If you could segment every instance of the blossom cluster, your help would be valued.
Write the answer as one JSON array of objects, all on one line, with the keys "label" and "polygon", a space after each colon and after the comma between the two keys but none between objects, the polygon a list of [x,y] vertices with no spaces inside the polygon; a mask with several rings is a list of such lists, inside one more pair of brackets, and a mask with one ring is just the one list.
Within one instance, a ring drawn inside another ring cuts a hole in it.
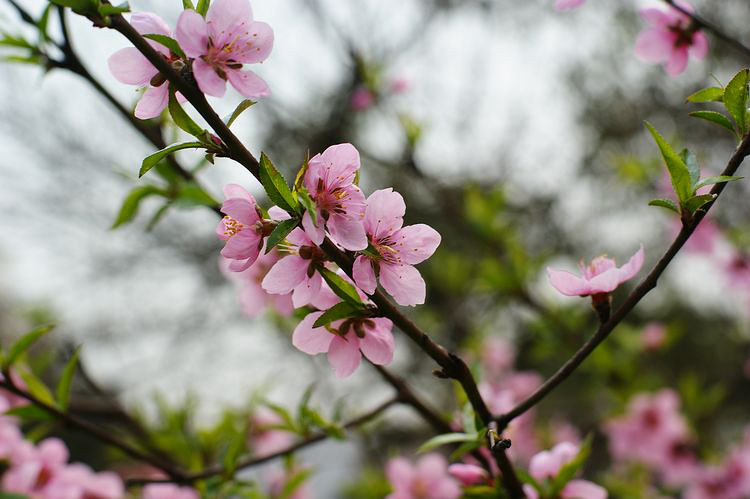
[{"label": "blossom cluster", "polygon": [[[424,224],[403,226],[406,207],[403,197],[391,188],[376,190],[367,199],[356,183],[360,166],[360,155],[352,144],[337,144],[309,159],[301,172],[300,184],[311,203],[296,226],[268,252],[264,251],[268,236],[282,223],[291,219],[291,214],[277,206],[271,207],[266,215],[251,194],[239,185],[231,184],[224,188],[225,200],[220,210],[226,215],[219,223],[216,233],[225,243],[220,255],[226,259],[223,269],[241,274],[245,285],[242,297],[243,307],[250,315],[257,315],[265,305],[271,305],[283,314],[289,314],[292,308],[308,307],[314,309],[295,327],[293,345],[307,354],[327,353],[329,362],[338,377],[350,376],[360,365],[362,354],[375,364],[388,364],[392,360],[394,347],[391,320],[374,316],[370,307],[350,316],[336,319],[322,325],[316,323],[324,313],[342,301],[323,276],[332,273],[355,289],[361,301],[366,305],[379,284],[401,305],[412,306],[424,303],[426,292],[425,281],[414,266],[429,258],[440,244],[441,237],[435,230]],[[338,247],[349,251],[354,258],[351,278],[335,267],[321,246],[326,238]]]},{"label": "blossom cluster", "polygon": [[[663,65],[666,72],[671,76],[679,75],[686,69],[689,58],[702,59],[708,55],[708,41],[705,35],[687,13],[693,13],[692,5],[683,0],[674,0],[677,7],[669,5],[666,10],[651,8],[641,9],[640,14],[643,20],[648,24],[648,28],[639,34],[635,47],[635,52],[638,58],[647,63]],[[581,6],[586,0],[556,0],[554,6],[558,10],[572,9]]]}]

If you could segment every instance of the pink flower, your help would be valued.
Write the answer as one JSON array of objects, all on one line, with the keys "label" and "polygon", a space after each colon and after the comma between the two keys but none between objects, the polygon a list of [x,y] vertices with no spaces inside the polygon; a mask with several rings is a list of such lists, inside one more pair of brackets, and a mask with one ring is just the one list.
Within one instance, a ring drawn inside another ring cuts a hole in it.
[{"label": "pink flower", "polygon": [[495,380],[501,377],[505,374],[512,368],[515,361],[516,352],[514,346],[504,338],[493,337],[485,340],[482,345],[481,355],[482,365],[484,371],[485,377],[491,380]]},{"label": "pink flower", "polygon": [[[0,389],[0,413],[3,413],[11,409],[31,404],[28,400],[5,389]],[[10,370],[10,377],[14,385],[22,390],[26,390],[26,385],[22,378],[15,370]],[[4,380],[4,376],[0,372],[0,381]]]},{"label": "pink flower", "polygon": [[230,271],[239,272],[247,269],[256,261],[263,243],[263,221],[260,215],[255,198],[243,188],[236,184],[227,184],[224,188],[225,200],[221,208],[222,213],[226,215],[218,224],[216,232],[220,239],[225,240],[225,245],[221,252],[222,257],[232,260],[228,267]]},{"label": "pink flower", "polygon": [[388,495],[385,499],[458,499],[461,495],[461,490],[457,482],[447,474],[447,463],[441,455],[434,453],[429,453],[420,458],[415,466],[404,458],[391,459],[386,466],[386,475],[393,489],[392,493]]},{"label": "pink flower", "polygon": [[356,88],[352,94],[350,103],[352,108],[356,111],[362,111],[367,109],[372,106],[375,101],[375,97],[373,93],[367,88],[363,86]]},{"label": "pink flower", "polygon": [[353,277],[358,286],[368,294],[374,293],[376,286],[376,269],[380,283],[385,289],[400,305],[411,306],[424,303],[426,292],[425,283],[418,270],[413,266],[429,258],[440,244],[441,236],[432,228],[424,224],[420,224],[402,227],[406,207],[401,195],[389,188],[376,191],[368,198],[364,221],[364,227],[371,244],[379,256],[359,255],[355,261],[353,268]]},{"label": "pink flower", "polygon": [[77,463],[68,465],[57,474],[49,486],[50,490],[49,497],[77,497],[103,499],[120,499],[124,497],[124,485],[118,475],[108,471],[96,473],[84,464]]},{"label": "pink flower", "polygon": [[644,252],[642,244],[640,248],[629,261],[620,268],[616,267],[615,261],[605,256],[601,256],[594,259],[588,267],[584,266],[582,261],[579,265],[582,277],[578,277],[570,272],[548,268],[547,272],[552,286],[566,296],[586,296],[610,292],[617,288],[620,284],[634,277],[642,267],[644,259]]},{"label": "pink flower", "polygon": [[304,231],[296,227],[287,237],[285,242],[278,246],[286,255],[275,264],[262,280],[261,286],[267,293],[285,295],[292,292],[293,307],[301,307],[313,301],[321,290],[322,279],[315,266],[324,264],[326,260],[325,254],[310,239]]},{"label": "pink flower", "polygon": [[200,497],[196,490],[190,487],[177,485],[170,483],[156,483],[146,485],[142,491],[142,499],[199,499]]},{"label": "pink flower", "polygon": [[389,85],[389,89],[391,93],[395,94],[399,94],[407,92],[411,86],[410,82],[406,78],[400,77],[392,80]]},{"label": "pink flower", "polygon": [[330,366],[334,369],[335,375],[340,378],[348,377],[355,371],[361,362],[362,353],[373,363],[379,365],[387,365],[392,361],[395,345],[393,336],[391,332],[392,322],[385,318],[358,318],[335,321],[327,326],[313,328],[314,323],[324,312],[314,312],[307,315],[295,329],[293,335],[293,345],[300,350],[313,356],[319,353],[327,353]]},{"label": "pink flower", "polygon": [[645,350],[657,350],[663,346],[667,337],[667,329],[665,325],[659,322],[649,322],[644,328],[641,334],[641,344]]},{"label": "pink flower", "polygon": [[[673,7],[669,7],[666,11],[653,8],[644,9],[640,11],[641,16],[650,26],[638,36],[635,49],[636,55],[645,62],[653,64],[663,64],[668,75],[675,76],[683,72],[687,66],[689,55],[697,59],[702,59],[708,54],[708,40],[688,16]],[[677,5],[692,13],[692,7],[686,2],[677,0]]]},{"label": "pink flower", "polygon": [[[108,60],[110,71],[117,80],[125,84],[147,88],[135,108],[135,117],[142,119],[149,119],[157,116],[167,107],[169,92],[169,85],[156,68],[134,47],[129,47],[120,50],[112,55]],[[170,29],[163,20],[154,14],[148,13],[133,13],[130,20],[131,25],[141,34],[159,34],[172,37]],[[172,53],[164,46],[154,41],[146,40],[156,50],[169,62],[176,64],[180,64],[178,56]]]},{"label": "pink flower", "polygon": [[554,6],[555,10],[565,10],[572,9],[576,8],[581,5],[586,1],[584,0],[556,0]]},{"label": "pink flower", "polygon": [[260,407],[253,414],[250,421],[250,431],[248,437],[248,446],[252,449],[255,456],[264,456],[272,454],[282,450],[290,446],[294,440],[294,434],[273,427],[284,423],[279,415],[265,407]]},{"label": "pink flower", "polygon": [[[709,218],[704,218],[687,241],[684,247],[686,251],[708,255],[712,254],[722,240],[723,236],[721,230],[713,220]],[[682,225],[677,219],[674,219],[674,235],[678,233]]]},{"label": "pink flower", "polygon": [[[564,465],[569,463],[578,455],[579,447],[568,442],[561,442],[549,451],[543,451],[532,457],[529,467],[529,472],[539,483],[556,477]],[[605,499],[608,495],[605,489],[591,482],[579,479],[569,481],[559,494],[562,499]],[[539,497],[538,492],[532,487],[528,485],[523,487],[529,499],[535,499]]]},{"label": "pink flower", "polygon": [[261,282],[276,262],[280,260],[281,256],[275,248],[267,254],[262,248],[256,261],[246,270],[239,272],[229,272],[228,267],[232,261],[222,257],[220,266],[222,270],[226,269],[229,278],[238,282],[242,285],[239,298],[242,309],[248,317],[258,317],[268,306],[282,316],[287,317],[291,315],[294,309],[291,294],[269,294],[261,287]]},{"label": "pink flower", "polygon": [[472,464],[457,463],[455,464],[451,464],[448,468],[448,473],[460,481],[465,486],[469,486],[488,481],[489,476],[486,470],[479,466]]},{"label": "pink flower", "polygon": [[303,215],[302,224],[310,239],[317,244],[321,244],[325,235],[324,226],[336,242],[346,249],[354,251],[364,249],[368,246],[363,224],[366,202],[364,194],[353,182],[360,165],[359,153],[351,144],[345,143],[328,147],[324,152],[310,159],[304,177],[304,183],[317,208],[317,225],[313,223],[312,217],[307,212]]},{"label": "pink flower", "polygon": [[176,31],[176,38],[186,55],[193,58],[192,70],[199,87],[204,93],[221,98],[225,93],[227,79],[240,94],[252,100],[270,95],[268,85],[252,71],[242,71],[243,64],[262,63],[269,55],[272,49],[274,37],[271,27],[266,23],[254,21],[250,4],[247,0],[214,0],[209,8],[205,19],[195,11],[190,9],[183,11],[179,18]]}]

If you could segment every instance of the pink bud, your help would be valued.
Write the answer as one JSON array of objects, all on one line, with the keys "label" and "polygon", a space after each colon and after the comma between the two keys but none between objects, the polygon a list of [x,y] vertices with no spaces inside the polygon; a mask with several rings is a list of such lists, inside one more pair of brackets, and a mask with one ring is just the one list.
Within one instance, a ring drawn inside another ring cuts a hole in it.
[{"label": "pink bud", "polygon": [[487,471],[477,465],[458,463],[457,464],[453,464],[448,467],[448,473],[462,482],[463,486],[470,486],[485,481],[488,477]]}]

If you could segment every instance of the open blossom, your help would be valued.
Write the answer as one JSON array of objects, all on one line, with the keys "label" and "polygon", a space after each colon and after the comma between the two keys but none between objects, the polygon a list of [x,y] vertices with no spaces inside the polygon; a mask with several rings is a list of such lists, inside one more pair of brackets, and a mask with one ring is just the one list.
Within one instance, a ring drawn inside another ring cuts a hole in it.
[{"label": "open blossom", "polygon": [[664,345],[667,338],[667,328],[663,323],[657,322],[649,322],[644,328],[641,334],[641,341],[642,347],[646,350],[656,350],[660,348]]},{"label": "open blossom", "polygon": [[368,294],[374,293],[376,286],[376,272],[382,286],[400,305],[411,306],[424,303],[426,292],[425,283],[419,272],[414,266],[430,257],[441,242],[441,236],[432,228],[424,224],[419,224],[403,227],[403,217],[407,208],[401,195],[389,188],[376,191],[368,198],[364,221],[364,227],[369,241],[379,256],[362,255],[358,256],[353,267],[353,274],[356,284]]},{"label": "open blossom", "polygon": [[[662,64],[669,75],[675,76],[683,72],[687,66],[689,56],[698,59],[702,59],[708,54],[708,41],[706,37],[686,14],[673,7],[669,7],[666,11],[654,8],[648,8],[640,11],[641,17],[649,24],[649,28],[641,32],[636,42],[635,51],[637,56],[645,62],[655,64]],[[692,8],[687,2],[676,0],[676,4],[692,13]]]},{"label": "open blossom", "polygon": [[192,9],[184,10],[178,21],[176,32],[176,38],[186,55],[194,59],[192,65],[193,73],[200,89],[206,94],[220,98],[225,94],[227,79],[242,96],[252,99],[268,96],[270,91],[266,83],[252,71],[242,71],[243,64],[260,63],[268,57],[272,49],[274,37],[271,27],[266,23],[254,21],[249,0],[214,0],[209,8],[205,19]]},{"label": "open blossom", "polygon": [[[539,482],[552,479],[557,476],[563,466],[571,462],[579,452],[579,447],[568,442],[561,442],[550,450],[541,452],[532,457],[529,466],[529,473]],[[600,486],[586,480],[575,479],[568,482],[558,495],[563,499],[606,499],[608,495],[606,490]],[[530,485],[524,485],[524,491],[529,499],[537,499],[539,496],[536,490]]]},{"label": "open blossom", "polygon": [[386,475],[393,489],[392,493],[388,495],[385,499],[458,499],[461,495],[461,490],[457,482],[447,472],[448,465],[445,459],[437,453],[429,453],[421,457],[415,465],[404,458],[393,458],[386,464]]},{"label": "open blossom", "polygon": [[620,284],[634,277],[642,267],[644,260],[644,252],[642,244],[640,248],[632,258],[619,269],[616,265],[615,260],[602,256],[596,258],[586,267],[582,261],[579,265],[582,276],[577,276],[569,272],[561,270],[547,269],[550,282],[561,293],[568,296],[586,296],[610,292],[617,288]]},{"label": "open blossom", "polygon": [[307,211],[303,216],[302,225],[313,242],[321,244],[325,236],[326,228],[333,239],[344,248],[353,251],[365,249],[368,245],[363,224],[366,202],[364,194],[354,183],[355,176],[360,167],[360,154],[351,144],[345,143],[328,147],[324,152],[315,156],[309,160],[307,169],[304,175],[304,184],[317,207],[317,225]]},{"label": "open blossom", "polygon": [[221,252],[222,256],[231,260],[228,269],[234,272],[240,272],[250,267],[256,261],[263,243],[263,222],[255,198],[243,188],[236,184],[229,184],[224,187],[225,200],[221,208],[222,213],[226,215],[218,224],[216,232],[220,239],[225,240],[225,245]]},{"label": "open blossom", "polygon": [[[147,88],[135,108],[135,116],[141,119],[148,119],[158,116],[167,106],[169,94],[169,85],[159,72],[137,48],[129,47],[120,50],[112,55],[108,60],[110,71],[117,80],[125,84]],[[160,18],[154,14],[148,13],[133,13],[129,23],[141,34],[158,34],[172,37],[170,27]],[[146,41],[168,61],[174,63],[179,63],[179,58],[163,45],[151,40]]]},{"label": "open blossom", "polygon": [[190,487],[177,485],[170,483],[153,483],[145,486],[142,491],[142,499],[199,499],[199,495],[196,490]]},{"label": "open blossom", "polygon": [[584,0],[556,0],[554,6],[555,10],[564,10],[576,8],[581,5],[586,1]]},{"label": "open blossom", "polygon": [[240,272],[229,272],[229,266],[232,261],[222,257],[220,266],[230,279],[240,283],[241,287],[239,298],[241,307],[244,313],[250,317],[258,317],[268,306],[282,316],[290,316],[294,309],[291,294],[270,294],[262,288],[262,281],[273,266],[282,258],[275,248],[267,254],[262,248],[258,257],[249,268]]},{"label": "open blossom", "polygon": [[371,90],[363,86],[356,88],[352,94],[350,103],[352,108],[357,111],[362,111],[367,109],[372,106],[375,101],[375,96]]},{"label": "open blossom", "polygon": [[294,330],[292,342],[295,347],[304,352],[313,355],[320,353],[327,353],[330,366],[334,369],[335,375],[340,378],[348,377],[359,367],[363,353],[375,365],[387,365],[392,361],[395,345],[393,336],[391,332],[392,322],[386,318],[357,318],[335,321],[327,326],[314,328],[313,324],[324,312],[314,312],[307,315]]}]

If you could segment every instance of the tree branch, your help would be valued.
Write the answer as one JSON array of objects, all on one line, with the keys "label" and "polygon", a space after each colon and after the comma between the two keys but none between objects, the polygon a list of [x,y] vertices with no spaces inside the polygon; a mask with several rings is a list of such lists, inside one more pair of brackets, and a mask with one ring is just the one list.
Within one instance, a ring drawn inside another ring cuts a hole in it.
[{"label": "tree branch", "polygon": [[746,57],[750,57],[750,48],[731,36],[724,32],[720,27],[697,14],[688,10],[674,1],[675,0],[663,0],[669,5],[690,18],[695,25],[712,33],[718,38],[725,42]]},{"label": "tree branch", "polygon": [[[718,197],[696,213],[692,221],[685,223],[673,242],[651,271],[626,299],[607,321],[600,325],[596,331],[572,357],[553,375],[540,386],[533,394],[506,413],[497,418],[498,424],[502,430],[511,421],[533,407],[543,399],[555,388],[573,373],[601,342],[605,340],[614,329],[640,301],[649,292],[656,287],[659,278],[695,230],[701,221],[714,204],[726,186],[726,182],[714,185],[710,192]],[[735,173],[745,159],[750,153],[750,135],[746,135],[735,151],[721,175],[731,176]]]}]

